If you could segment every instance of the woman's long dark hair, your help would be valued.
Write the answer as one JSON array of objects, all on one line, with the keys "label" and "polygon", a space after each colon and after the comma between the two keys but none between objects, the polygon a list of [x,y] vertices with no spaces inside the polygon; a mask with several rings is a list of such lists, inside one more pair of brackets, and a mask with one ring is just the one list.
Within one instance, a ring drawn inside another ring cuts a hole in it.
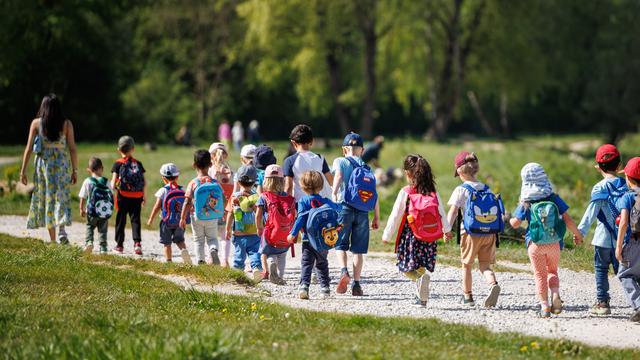
[{"label": "woman's long dark hair", "polygon": [[404,170],[409,172],[413,181],[413,186],[415,186],[417,192],[424,195],[429,193],[436,192],[436,183],[430,165],[425,158],[418,154],[411,154],[406,157],[404,163]]},{"label": "woman's long dark hair", "polygon": [[42,101],[37,115],[41,120],[41,127],[43,135],[48,139],[53,141],[57,140],[61,133],[62,132],[65,119],[63,112],[62,105],[58,97],[54,94],[45,95]]}]

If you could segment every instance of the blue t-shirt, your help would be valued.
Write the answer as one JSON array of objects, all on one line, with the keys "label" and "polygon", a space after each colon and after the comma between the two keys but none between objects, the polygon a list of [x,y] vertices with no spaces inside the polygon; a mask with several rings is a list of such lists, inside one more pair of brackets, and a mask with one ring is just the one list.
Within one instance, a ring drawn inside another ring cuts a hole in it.
[{"label": "blue t-shirt", "polygon": [[[341,205],[344,201],[345,190],[348,184],[351,175],[354,169],[354,167],[348,159],[344,157],[339,157],[334,160],[333,165],[333,175],[335,176],[338,170],[339,170],[343,177],[342,182],[339,187],[337,198],[337,202]],[[349,158],[353,159],[360,165],[366,165],[361,158],[356,156],[349,156]]]},{"label": "blue t-shirt", "polygon": [[296,236],[300,231],[304,231],[302,239],[304,241],[308,241],[308,237],[305,230],[306,225],[308,218],[308,211],[312,209],[312,203],[315,199],[319,204],[315,206],[318,207],[325,204],[328,204],[332,207],[338,212],[342,207],[334,203],[330,200],[317,194],[313,194],[311,195],[307,195],[303,197],[298,201],[297,206],[297,211],[298,215],[295,222],[290,234]]},{"label": "blue t-shirt", "polygon": [[[632,210],[635,205],[636,199],[636,193],[632,191],[626,193],[619,199],[616,204],[617,209],[621,212],[623,210],[628,210],[630,214]],[[625,235],[624,244],[627,244],[630,239],[631,235],[631,224],[628,225],[627,230]]]},{"label": "blue t-shirt", "polygon": [[[536,202],[546,201],[550,201],[554,203],[558,208],[559,214],[562,215],[570,208],[558,194],[553,194],[546,198],[535,201]],[[531,218],[531,213],[530,206],[524,206],[521,202],[516,209],[513,216],[521,221],[525,221],[530,222]],[[525,243],[527,247],[530,241],[529,226],[527,226],[525,237]],[[561,249],[564,244],[562,239],[560,243]]]}]

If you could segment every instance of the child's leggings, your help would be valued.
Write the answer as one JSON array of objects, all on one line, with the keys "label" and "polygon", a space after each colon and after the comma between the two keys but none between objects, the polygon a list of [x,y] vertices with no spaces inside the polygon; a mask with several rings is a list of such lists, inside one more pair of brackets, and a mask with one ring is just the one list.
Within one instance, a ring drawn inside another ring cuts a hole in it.
[{"label": "child's leggings", "polygon": [[427,268],[421,267],[417,269],[409,272],[404,272],[403,274],[408,278],[413,281],[415,281],[419,279],[420,277],[426,273],[426,269]]},{"label": "child's leggings", "polygon": [[548,297],[548,289],[552,289],[552,292],[557,292],[559,288],[558,267],[560,256],[560,247],[559,243],[551,244],[545,244],[537,245],[531,241],[528,248],[528,253],[535,277],[537,292],[540,298],[540,301],[547,301]]}]

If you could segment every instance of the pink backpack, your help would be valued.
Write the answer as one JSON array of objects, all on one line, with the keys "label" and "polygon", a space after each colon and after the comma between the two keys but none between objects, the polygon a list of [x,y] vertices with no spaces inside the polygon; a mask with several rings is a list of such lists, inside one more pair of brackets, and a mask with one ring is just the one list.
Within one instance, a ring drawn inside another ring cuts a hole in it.
[{"label": "pink backpack", "polygon": [[439,203],[436,193],[432,193],[424,195],[417,193],[413,187],[407,186],[403,190],[408,193],[406,221],[407,221],[415,237],[420,241],[431,242],[437,241],[443,237],[442,221],[439,211]]}]

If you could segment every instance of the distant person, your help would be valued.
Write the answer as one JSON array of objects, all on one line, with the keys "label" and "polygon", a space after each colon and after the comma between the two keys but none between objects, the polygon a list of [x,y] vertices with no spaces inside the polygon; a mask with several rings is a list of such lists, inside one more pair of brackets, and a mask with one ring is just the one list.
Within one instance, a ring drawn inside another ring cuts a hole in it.
[{"label": "distant person", "polygon": [[625,180],[616,175],[621,163],[620,153],[614,145],[607,144],[599,147],[596,153],[595,160],[597,164],[595,167],[603,179],[594,185],[591,192],[591,200],[578,227],[584,238],[587,234],[593,222],[597,220],[595,232],[592,242],[594,249],[594,269],[596,281],[596,302],[590,312],[595,315],[607,315],[611,314],[608,276],[609,268],[613,268],[614,274],[618,273],[619,264],[615,256],[617,231],[616,218],[618,214],[614,214],[616,201],[628,190]]},{"label": "distant person", "polygon": [[373,165],[376,168],[380,168],[379,159],[380,155],[380,151],[382,150],[384,143],[384,136],[376,136],[372,142],[366,146],[362,156],[362,159],[365,163]]},{"label": "distant person", "polygon": [[330,185],[333,181],[333,176],[327,163],[324,157],[316,154],[310,150],[314,142],[314,138],[312,130],[308,125],[301,124],[294,127],[290,135],[290,141],[296,152],[292,155],[286,158],[283,163],[283,170],[285,178],[285,191],[299,201],[305,194],[300,185],[301,175],[307,171],[317,171],[324,175],[323,188],[318,192],[322,196],[328,198],[331,196],[331,189]]},{"label": "distant person", "polygon": [[351,292],[353,296],[363,296],[363,291],[360,282],[363,267],[364,255],[368,253],[369,241],[369,212],[374,212],[370,227],[375,230],[379,225],[379,206],[374,175],[362,160],[361,156],[363,151],[363,141],[360,135],[352,132],[346,135],[343,141],[342,148],[343,157],[336,158],[333,163],[333,170],[334,174],[332,200],[342,206],[339,221],[343,226],[338,242],[335,247],[338,260],[341,270],[341,275],[336,290],[337,294],[344,294],[351,280],[347,265],[347,251],[351,252],[353,259],[353,282],[351,286]]},{"label": "distant person", "polygon": [[132,156],[135,149],[135,143],[133,138],[129,136],[122,136],[118,142],[118,151],[121,157],[113,165],[111,170],[112,174],[111,187],[117,190],[117,198],[116,202],[117,206],[115,238],[117,244],[114,250],[117,254],[122,254],[124,250],[125,229],[127,220],[127,215],[130,217],[133,241],[134,241],[134,254],[142,256],[141,239],[141,209],[145,202],[146,181],[144,176],[145,170],[144,165]]},{"label": "distant person", "polygon": [[616,257],[620,264],[619,271],[617,275],[621,283],[628,301],[632,307],[634,312],[630,318],[631,321],[640,323],[640,157],[633,157],[627,164],[624,169],[627,185],[631,191],[627,192],[622,198],[618,200],[616,208],[620,213],[619,229],[617,237],[616,252]]},{"label": "distant person", "polygon": [[232,135],[231,127],[228,122],[227,120],[223,120],[221,124],[219,125],[218,130],[218,136],[219,142],[223,143],[228,149],[231,145]]},{"label": "distant person", "polygon": [[444,204],[436,189],[434,177],[429,163],[422,156],[415,154],[406,156],[404,163],[404,171],[409,185],[400,190],[395,202],[382,237],[383,242],[396,241],[397,265],[400,272],[416,283],[416,305],[426,306],[429,296],[430,275],[426,272],[433,273],[435,269],[437,250],[437,241],[442,239],[446,232],[451,239],[451,226],[448,222],[444,208]]},{"label": "distant person", "polygon": [[[582,244],[582,235],[568,212],[569,207],[558,195],[553,192],[551,184],[542,166],[536,163],[528,163],[521,169],[522,185],[520,197],[520,202],[510,222],[513,227],[518,228],[525,219],[528,223],[525,242],[534,274],[537,292],[540,304],[539,317],[548,318],[553,314],[560,314],[563,309],[563,303],[560,296],[560,283],[558,275],[558,269],[561,251],[564,246],[563,240],[567,227],[574,235],[576,245]],[[551,305],[548,301],[548,294],[551,289]],[[544,218],[539,214],[545,214]]]},{"label": "distant person", "polygon": [[164,248],[164,253],[166,262],[172,262],[172,245],[174,242],[180,250],[181,256],[185,265],[192,265],[191,258],[185,244],[184,229],[180,227],[181,211],[185,200],[185,192],[177,182],[180,172],[177,166],[171,162],[161,165],[160,172],[164,185],[155,192],[156,201],[147,221],[147,226],[151,226],[156,216],[161,212],[161,218],[159,228],[160,230],[159,239]]},{"label": "distant person", "polygon": [[111,186],[107,178],[103,177],[103,165],[101,159],[93,157],[89,161],[87,170],[90,176],[83,181],[79,194],[81,217],[86,219],[85,253],[92,253],[94,246],[94,230],[97,229],[99,236],[99,250],[100,254],[106,254],[108,251],[107,242],[108,222],[113,213],[114,207],[114,200]]},{"label": "distant person", "polygon": [[190,128],[188,124],[185,124],[180,128],[175,137],[175,141],[177,145],[188,146],[192,145],[191,144],[191,132]]},{"label": "distant person", "polygon": [[259,127],[259,123],[258,121],[254,119],[249,123],[248,132],[248,136],[249,142],[254,143],[258,143],[260,140]]},{"label": "distant person", "polygon": [[58,241],[62,244],[68,244],[68,238],[64,227],[71,224],[71,208],[70,185],[77,182],[77,155],[73,125],[71,121],[65,118],[60,100],[54,93],[43,97],[36,119],[31,122],[27,143],[24,151],[20,173],[20,181],[26,186],[28,181],[25,173],[30,160],[31,152],[35,153],[34,174],[34,189],[32,194],[27,223],[27,229],[46,227],[49,233],[51,242],[56,242],[56,228],[59,228]]},{"label": "distant person", "polygon": [[240,121],[236,121],[233,126],[232,131],[231,129],[232,134],[232,138],[235,150],[238,151],[240,150],[244,141],[244,129],[242,124]]}]

